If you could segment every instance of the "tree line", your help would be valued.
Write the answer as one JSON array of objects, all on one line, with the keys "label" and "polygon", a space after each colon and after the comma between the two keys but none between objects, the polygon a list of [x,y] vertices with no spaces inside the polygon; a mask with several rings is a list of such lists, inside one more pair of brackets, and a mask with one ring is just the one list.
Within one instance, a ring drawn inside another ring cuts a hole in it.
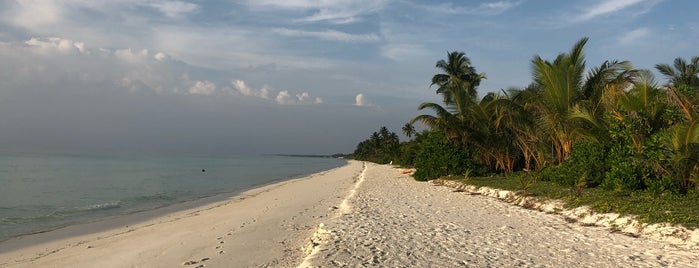
[{"label": "tree line", "polygon": [[[525,171],[534,173],[542,180],[548,180],[564,185],[581,185],[619,191],[643,190],[658,193],[668,192],[686,194],[699,186],[699,57],[694,57],[689,61],[678,57],[672,64],[658,64],[654,67],[669,83],[659,84],[650,70],[635,69],[629,61],[608,60],[590,68],[586,66],[584,47],[589,39],[583,38],[576,43],[568,53],[561,53],[551,60],[535,56],[531,62],[532,83],[524,87],[491,92],[478,99],[478,87],[486,75],[478,72],[464,52],[449,52],[446,59],[437,61],[436,67],[440,72],[432,77],[431,86],[441,98],[441,103],[424,102],[417,109],[428,112],[412,119],[403,129],[406,136],[415,138],[407,142],[399,143],[395,134],[383,128],[357,147],[354,158],[382,163],[390,161],[417,168],[416,179],[428,179],[446,175],[458,175],[466,173],[473,175],[508,174]],[[426,126],[430,129],[416,134],[413,126],[416,122]],[[383,149],[371,151],[370,147]]]}]

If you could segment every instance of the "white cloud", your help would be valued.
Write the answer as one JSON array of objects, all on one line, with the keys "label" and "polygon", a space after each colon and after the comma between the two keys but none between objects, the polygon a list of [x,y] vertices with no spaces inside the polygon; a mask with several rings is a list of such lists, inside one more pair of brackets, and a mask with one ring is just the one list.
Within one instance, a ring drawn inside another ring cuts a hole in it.
[{"label": "white cloud", "polygon": [[152,1],[145,3],[145,5],[154,8],[168,17],[173,18],[179,17],[185,14],[194,12],[198,10],[200,6],[188,2],[178,1],[166,1],[162,0],[160,1]]},{"label": "white cloud", "polygon": [[118,58],[129,63],[134,64],[140,63],[144,61],[144,60],[148,58],[149,53],[147,49],[144,49],[139,51],[135,51],[130,48],[126,48],[128,49],[119,49],[114,51],[114,55]]},{"label": "white cloud", "polygon": [[573,18],[574,21],[587,21],[601,16],[605,16],[610,14],[615,13],[631,8],[640,6],[644,6],[646,8],[640,12],[641,14],[649,11],[651,7],[660,2],[660,0],[604,0],[598,2],[598,3],[587,8],[578,16]]},{"label": "white cloud", "polygon": [[413,44],[389,44],[381,47],[381,52],[382,56],[395,61],[401,61],[407,58],[413,58],[429,54],[426,49],[419,45]]},{"label": "white cloud", "polygon": [[[0,68],[0,73],[4,73],[0,80],[1,85],[3,80],[20,86],[40,84],[49,84],[58,86],[73,83],[80,83],[70,86],[76,88],[70,90],[97,90],[102,87],[116,89],[123,89],[127,92],[144,91],[153,91],[159,93],[186,93],[210,94],[215,92],[215,85],[202,79],[191,79],[186,75],[181,75],[197,68],[180,61],[168,61],[161,64],[153,64],[165,54],[158,56],[151,56],[147,50],[141,50],[123,49],[113,50],[101,48],[89,49],[89,44],[59,37],[34,38],[24,41],[0,43],[0,57],[9,69]],[[99,85],[98,88],[84,85]]]},{"label": "white cloud", "polygon": [[243,27],[230,28],[163,26],[155,33],[154,38],[159,46],[158,49],[190,64],[215,69],[223,69],[227,70],[244,68],[248,69],[252,66],[268,66],[273,65],[279,69],[331,69],[336,63],[332,60],[318,55],[312,56],[299,56],[281,42],[276,34]]},{"label": "white cloud", "polygon": [[305,92],[293,95],[286,90],[284,90],[279,92],[275,99],[276,103],[282,105],[289,105],[312,104],[319,104],[323,102],[321,98],[317,97],[311,101],[311,97],[309,93]]},{"label": "white cloud", "polygon": [[369,107],[374,106],[374,105],[370,103],[364,95],[363,93],[360,93],[355,96],[355,106],[364,107]]},{"label": "white cloud", "polygon": [[289,0],[285,1],[271,0],[248,0],[248,5],[253,8],[270,9],[295,10],[304,11],[304,13],[314,12],[313,14],[296,20],[302,22],[328,22],[340,24],[352,23],[361,20],[363,16],[373,14],[383,9],[388,4],[389,0],[346,0],[326,1],[304,0]]},{"label": "white cloud", "polygon": [[239,91],[242,95],[247,96],[252,96],[261,98],[265,99],[269,99],[269,93],[270,93],[268,88],[264,87],[258,90],[259,89],[254,89],[247,86],[245,82],[241,80],[234,80],[233,82],[232,80],[233,87]]},{"label": "white cloud", "polygon": [[444,3],[437,5],[420,5],[421,8],[431,12],[446,14],[460,14],[483,15],[498,15],[503,13],[521,4],[523,1],[497,1],[495,2],[490,2],[482,3],[476,7],[467,7],[455,6],[451,3]]},{"label": "white cloud", "polygon": [[152,57],[156,60],[159,61],[164,61],[168,59],[170,57],[166,54],[161,52],[159,52],[157,53]]},{"label": "white cloud", "polygon": [[627,45],[633,44],[651,35],[651,31],[647,28],[638,28],[623,35],[620,39],[620,43]]},{"label": "white cloud", "polygon": [[376,42],[380,41],[380,37],[375,34],[352,34],[333,30],[319,31],[306,31],[294,30],[286,28],[279,28],[274,31],[285,36],[300,37],[311,37],[320,39],[333,41],[354,42]]},{"label": "white cloud", "polygon": [[26,45],[38,48],[44,52],[52,51],[56,51],[64,53],[76,52],[85,53],[89,52],[83,42],[76,42],[72,40],[55,37],[49,38],[31,38],[30,40],[24,41]]},{"label": "white cloud", "polygon": [[191,94],[202,95],[211,95],[215,93],[217,88],[215,84],[209,81],[196,81],[194,85],[193,86],[189,88],[187,92]]},{"label": "white cloud", "polygon": [[306,92],[304,92],[300,94],[296,94],[296,99],[297,97],[298,101],[302,103],[307,101],[310,97],[308,93]]},{"label": "white cloud", "polygon": [[280,91],[276,97],[275,100],[278,104],[285,105],[295,104],[294,103],[294,101],[288,91]]}]

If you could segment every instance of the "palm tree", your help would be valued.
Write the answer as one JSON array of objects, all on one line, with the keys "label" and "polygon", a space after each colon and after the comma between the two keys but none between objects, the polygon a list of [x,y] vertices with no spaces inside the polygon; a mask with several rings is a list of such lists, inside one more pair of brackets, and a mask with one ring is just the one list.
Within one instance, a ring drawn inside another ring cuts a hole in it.
[{"label": "palm tree", "polygon": [[688,63],[682,58],[676,58],[672,67],[667,64],[657,64],[655,67],[660,73],[666,76],[675,87],[687,87],[695,89],[699,86],[699,56],[692,58],[690,63]]},{"label": "palm tree", "polygon": [[619,99],[627,95],[627,89],[637,83],[639,72],[627,61],[605,61],[601,65],[594,68],[589,71],[583,84],[581,94],[577,100],[569,119],[577,123],[578,131],[581,136],[587,139],[599,142],[610,141],[610,122],[606,117],[611,113],[619,121],[623,120],[624,115],[618,111],[618,103]]},{"label": "palm tree", "polygon": [[633,87],[629,90],[622,93],[617,99],[618,108],[612,110],[613,118],[618,121],[622,121],[626,118],[631,118],[640,121],[639,125],[630,130],[632,131],[631,139],[637,151],[641,153],[645,139],[662,129],[667,127],[665,120],[668,105],[666,92],[657,86],[653,74],[648,70],[640,70],[636,78],[633,82]]},{"label": "palm tree", "polygon": [[532,60],[534,81],[537,87],[541,89],[541,93],[537,108],[539,116],[538,120],[545,134],[550,141],[555,161],[559,163],[568,158],[573,144],[579,137],[578,130],[568,118],[571,114],[577,101],[581,96],[581,87],[583,83],[583,75],[585,68],[583,49],[588,39],[584,38],[576,43],[568,54],[562,53],[552,62],[537,56]]},{"label": "palm tree", "polygon": [[699,120],[695,119],[687,124],[680,124],[672,128],[670,140],[672,151],[672,155],[670,168],[675,177],[680,183],[680,194],[687,194],[688,189],[692,183],[699,183],[696,179],[699,172]]},{"label": "palm tree", "polygon": [[431,86],[437,85],[436,94],[443,94],[443,101],[446,105],[452,103],[455,94],[467,94],[474,103],[477,96],[476,89],[480,83],[481,79],[485,78],[484,74],[477,73],[470,60],[463,52],[454,51],[448,53],[447,61],[441,59],[436,63],[435,67],[445,72],[433,76]]},{"label": "palm tree", "polygon": [[554,61],[548,61],[536,56],[533,60],[533,74],[535,85],[539,90],[539,100],[533,105],[538,115],[537,120],[542,132],[547,136],[556,163],[560,163],[569,158],[572,146],[576,141],[588,138],[599,140],[607,134],[604,118],[604,114],[614,105],[614,98],[625,91],[638,74],[627,61],[606,61],[599,66],[590,70],[585,77],[584,47],[588,39],[584,37],[574,45],[570,52],[559,54]]},{"label": "palm tree", "polygon": [[428,109],[433,111],[436,115],[429,115],[423,114],[414,118],[409,122],[412,124],[419,121],[433,129],[443,131],[447,138],[460,144],[464,144],[468,138],[467,124],[472,123],[468,121],[469,109],[476,104],[477,91],[476,89],[485,75],[477,73],[474,67],[470,65],[470,59],[462,52],[455,52],[449,52],[447,61],[441,59],[436,63],[436,67],[444,72],[433,76],[431,86],[438,86],[436,93],[442,95],[444,106],[435,103],[427,102],[421,104],[418,108],[418,110]]},{"label": "palm tree", "polygon": [[413,124],[409,123],[406,123],[402,128],[403,133],[409,138],[411,138],[416,132],[415,128],[414,128]]}]

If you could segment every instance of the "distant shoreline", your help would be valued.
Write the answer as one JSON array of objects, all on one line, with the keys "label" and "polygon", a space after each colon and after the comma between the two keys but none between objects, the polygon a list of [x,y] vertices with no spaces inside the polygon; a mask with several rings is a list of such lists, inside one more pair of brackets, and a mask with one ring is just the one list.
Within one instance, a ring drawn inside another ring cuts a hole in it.
[{"label": "distant shoreline", "polygon": [[328,158],[347,159],[349,155],[350,154],[342,154],[324,155],[304,154],[263,154],[266,156],[272,156],[293,157],[300,157],[305,158],[303,157],[310,158]]}]

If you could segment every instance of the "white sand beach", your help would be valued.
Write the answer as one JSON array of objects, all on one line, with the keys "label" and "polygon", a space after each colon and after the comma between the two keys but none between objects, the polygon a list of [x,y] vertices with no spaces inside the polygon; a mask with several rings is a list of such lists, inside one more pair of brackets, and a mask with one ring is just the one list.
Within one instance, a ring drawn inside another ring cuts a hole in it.
[{"label": "white sand beach", "polygon": [[[306,256],[302,248],[320,223],[334,213],[332,207],[340,204],[354,184],[363,167],[362,162],[352,162],[347,165],[303,178],[286,181],[247,191],[226,200],[182,211],[177,211],[141,222],[118,226],[119,218],[90,224],[77,225],[47,233],[26,236],[4,242],[0,245],[0,267],[257,267],[294,267]],[[105,225],[114,227],[103,231]]]},{"label": "white sand beach", "polygon": [[461,266],[484,267],[536,266],[540,267],[695,267],[699,260],[699,249],[674,245],[642,237],[636,238],[597,227],[587,227],[568,222],[560,216],[522,208],[488,197],[455,192],[450,188],[415,181],[409,176],[390,166],[350,161],[348,165],[304,178],[282,182],[251,190],[226,200],[164,215],[139,222],[103,230],[104,222],[73,226],[48,233],[26,236],[0,244],[0,267],[345,267],[377,266],[384,267],[452,267]]},{"label": "white sand beach", "polygon": [[699,248],[688,248],[669,244],[642,237],[636,238],[619,233],[613,233],[604,228],[588,227],[568,222],[561,216],[518,207],[491,197],[456,192],[451,188],[419,182],[393,168],[368,163],[366,179],[350,203],[352,212],[340,216],[324,225],[325,235],[317,254],[310,258],[310,265],[316,267],[376,266],[389,267],[590,267],[695,267],[699,262]]}]

